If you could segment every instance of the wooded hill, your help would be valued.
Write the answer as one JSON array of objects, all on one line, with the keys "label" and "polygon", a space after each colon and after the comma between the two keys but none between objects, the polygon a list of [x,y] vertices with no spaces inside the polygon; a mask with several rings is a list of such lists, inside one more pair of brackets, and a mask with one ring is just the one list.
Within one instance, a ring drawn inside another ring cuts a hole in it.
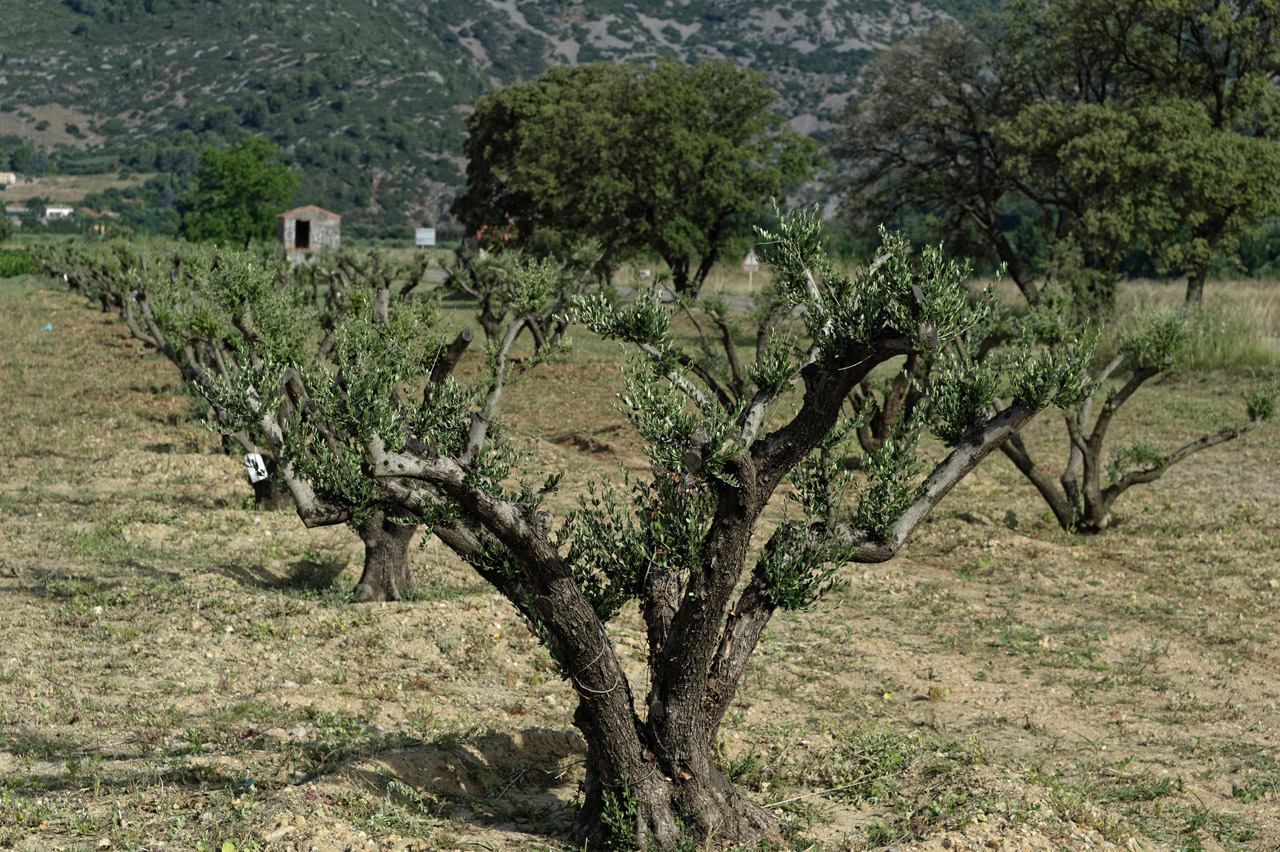
[{"label": "wooded hill", "polygon": [[551,65],[673,56],[685,60],[725,56],[765,72],[780,96],[776,107],[804,132],[822,136],[845,105],[858,69],[879,50],[945,14],[965,15],[985,0],[935,0],[918,4],[890,0],[787,0],[783,3],[663,2],[656,0],[600,0],[533,2],[514,0],[368,0],[244,0],[31,0],[0,36],[0,160],[16,155],[18,168],[86,173],[121,168],[181,175],[193,170],[197,151],[252,132],[279,143],[304,180],[296,200],[342,211],[350,225],[369,233],[439,221],[462,182],[464,119],[478,96],[496,86],[535,76]]}]

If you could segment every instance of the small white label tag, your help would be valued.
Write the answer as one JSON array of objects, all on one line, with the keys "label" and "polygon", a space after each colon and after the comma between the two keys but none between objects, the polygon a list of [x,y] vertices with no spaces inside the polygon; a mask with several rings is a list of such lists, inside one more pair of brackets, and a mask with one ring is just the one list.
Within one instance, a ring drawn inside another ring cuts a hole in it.
[{"label": "small white label tag", "polygon": [[250,453],[243,456],[243,461],[247,471],[250,482],[255,483],[268,479],[268,474],[264,459],[259,453]]}]

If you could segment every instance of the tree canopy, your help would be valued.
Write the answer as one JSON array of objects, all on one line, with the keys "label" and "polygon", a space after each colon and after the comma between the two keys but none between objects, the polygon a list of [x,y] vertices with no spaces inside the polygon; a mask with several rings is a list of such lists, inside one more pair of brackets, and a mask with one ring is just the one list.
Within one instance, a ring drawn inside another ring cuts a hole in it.
[{"label": "tree canopy", "polygon": [[671,267],[675,289],[684,293],[698,290],[726,243],[767,200],[808,177],[813,169],[815,146],[767,108],[775,98],[758,73],[726,61],[705,62],[691,66],[664,60],[653,67],[604,63],[554,68],[535,80],[508,86],[481,98],[469,122],[467,188],[452,209],[470,230],[493,229],[535,250],[548,251],[582,238],[598,239],[606,268],[637,251],[652,249]]},{"label": "tree canopy", "polygon": [[1109,304],[1117,271],[1129,252],[1145,246],[1163,270],[1189,274],[1188,301],[1197,304],[1211,255],[1236,251],[1241,233],[1280,210],[1280,198],[1268,189],[1280,181],[1280,96],[1273,81],[1280,70],[1280,33],[1274,25],[1280,6],[1275,0],[1222,3],[1200,0],[1102,2],[1098,0],[1018,0],[970,31],[950,22],[888,51],[871,65],[858,98],[837,135],[836,151],[854,167],[846,192],[847,208],[869,227],[887,216],[926,214],[937,232],[977,234],[1010,270],[1030,302],[1037,301],[1031,257],[1036,246],[1048,246],[1049,263],[1071,271],[1079,288],[1099,303]]},{"label": "tree canopy", "polygon": [[286,208],[300,179],[280,160],[281,152],[277,146],[259,137],[249,137],[225,149],[207,148],[200,153],[194,187],[179,201],[180,231],[186,239],[196,241],[216,241],[224,244],[247,245],[254,239],[272,239],[275,231],[275,217]]}]

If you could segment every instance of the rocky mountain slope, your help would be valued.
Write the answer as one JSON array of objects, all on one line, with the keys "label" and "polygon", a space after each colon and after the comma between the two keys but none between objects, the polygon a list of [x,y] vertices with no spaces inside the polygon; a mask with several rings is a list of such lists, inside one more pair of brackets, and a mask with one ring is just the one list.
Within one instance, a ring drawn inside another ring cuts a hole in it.
[{"label": "rocky mountain slope", "polygon": [[141,171],[188,172],[200,147],[223,142],[245,132],[264,134],[278,142],[304,174],[303,200],[328,205],[362,221],[398,224],[439,221],[462,180],[461,144],[469,105],[493,86],[535,76],[552,64],[649,59],[664,54],[693,62],[704,57],[727,57],[765,72],[780,96],[776,107],[803,131],[822,136],[845,106],[857,70],[875,52],[946,14],[969,14],[972,4],[891,0],[789,0],[779,3],[672,0],[448,0],[242,0],[29,0],[22,15],[7,20],[0,42],[0,146],[29,143],[85,172],[118,163]]}]

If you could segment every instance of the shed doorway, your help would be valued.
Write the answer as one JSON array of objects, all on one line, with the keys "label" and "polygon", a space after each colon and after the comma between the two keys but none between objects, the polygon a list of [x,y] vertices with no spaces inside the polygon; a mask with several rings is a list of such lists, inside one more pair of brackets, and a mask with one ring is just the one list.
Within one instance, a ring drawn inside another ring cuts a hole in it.
[{"label": "shed doorway", "polygon": [[310,249],[310,221],[304,220],[299,220],[296,224],[295,247],[299,249]]}]

